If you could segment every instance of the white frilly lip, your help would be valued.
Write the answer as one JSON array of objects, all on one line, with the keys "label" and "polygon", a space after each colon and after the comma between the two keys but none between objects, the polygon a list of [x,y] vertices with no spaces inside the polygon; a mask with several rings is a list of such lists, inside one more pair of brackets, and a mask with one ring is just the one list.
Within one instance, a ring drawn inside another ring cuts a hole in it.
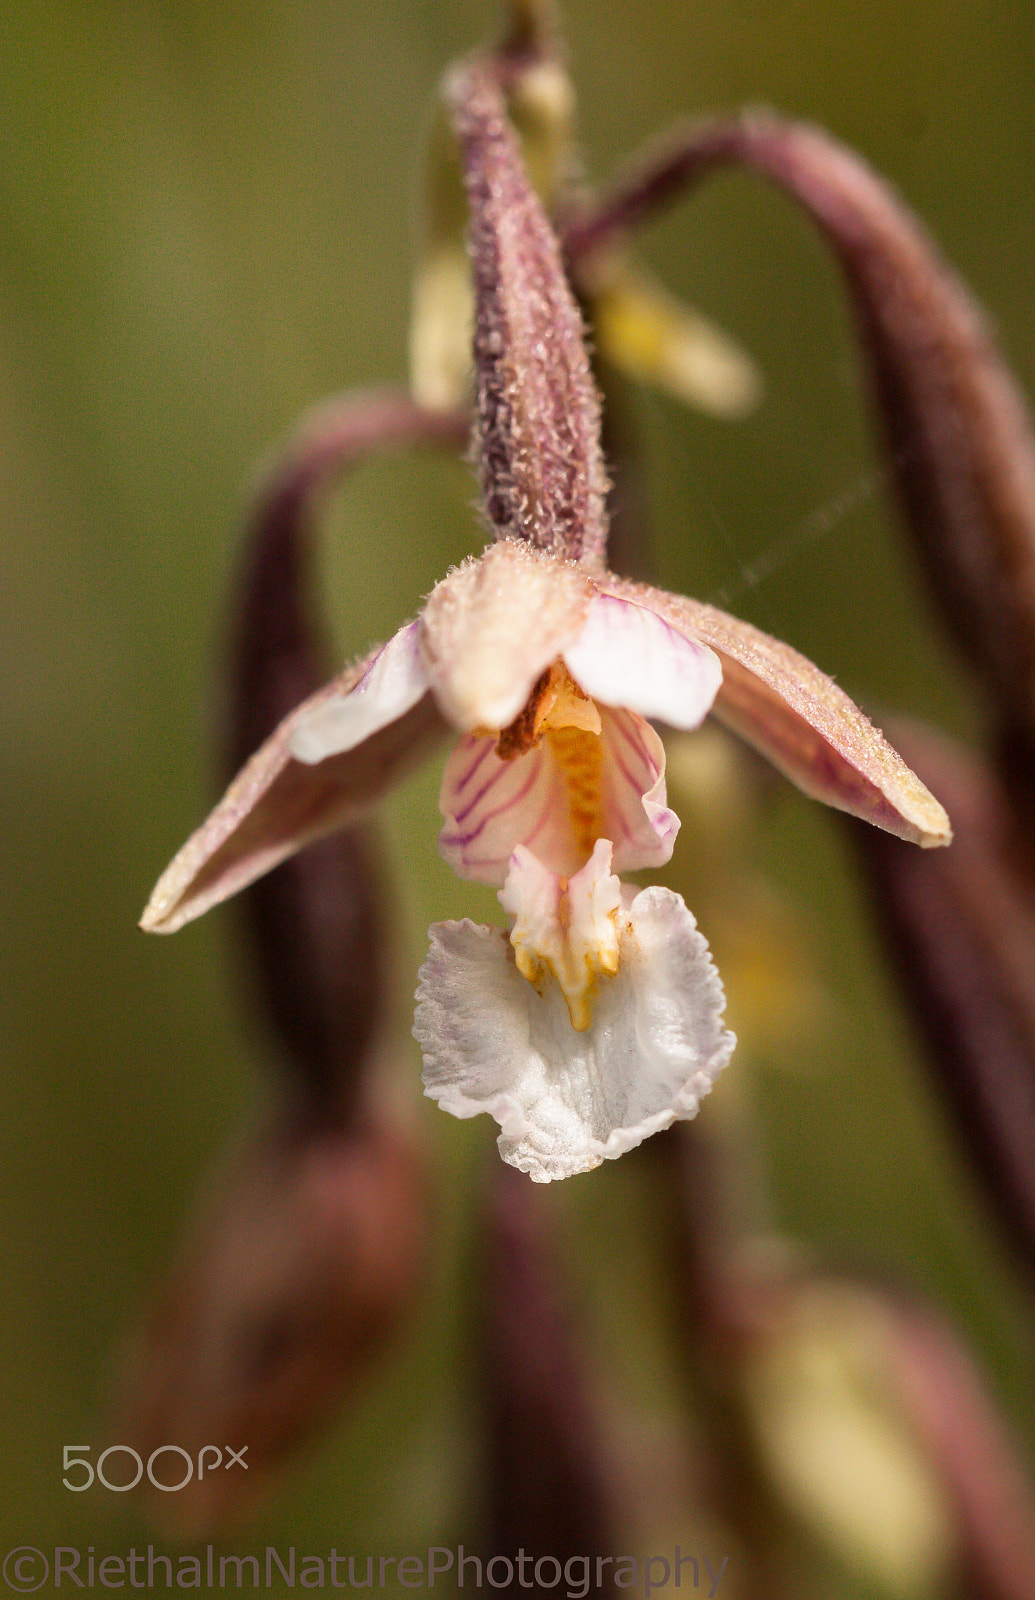
[{"label": "white frilly lip", "polygon": [[734,1049],[735,1038],[723,1025],[724,993],[705,941],[680,896],[654,886],[638,893],[625,888],[620,916],[620,964],[617,975],[599,982],[590,1028],[576,1033],[557,983],[544,983],[542,995],[518,972],[506,933],[462,921],[432,926],[430,951],[420,973],[414,1031],[423,1052],[425,1092],[445,1110],[464,1118],[487,1112],[501,1125],[498,1145],[502,1158],[540,1183],[567,1177],[617,1157],[679,1119],[692,1118]]}]

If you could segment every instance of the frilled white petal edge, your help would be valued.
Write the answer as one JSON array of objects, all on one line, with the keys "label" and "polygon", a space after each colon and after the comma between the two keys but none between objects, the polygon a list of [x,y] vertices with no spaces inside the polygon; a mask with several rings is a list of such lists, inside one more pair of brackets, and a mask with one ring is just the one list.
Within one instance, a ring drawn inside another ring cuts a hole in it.
[{"label": "frilled white petal edge", "polygon": [[723,679],[720,658],[705,644],[682,631],[644,604],[614,595],[598,594],[592,601],[585,621],[573,641],[562,650],[563,661],[586,695],[604,705],[625,707],[646,717],[658,718],[683,731],[698,727],[711,708]]},{"label": "frilled white petal edge", "polygon": [[513,851],[523,843],[555,874],[572,874],[584,863],[598,838],[612,840],[616,872],[663,865],[670,859],[680,820],[666,803],[664,746],[655,731],[637,713],[602,707],[597,771],[572,770],[549,737],[518,758],[506,762],[497,756],[495,736],[467,735],[459,740],[444,767],[439,804],[446,822],[439,835],[439,851],[458,876],[502,886]]},{"label": "frilled white petal edge", "polygon": [[414,1032],[423,1052],[425,1093],[458,1118],[488,1112],[501,1126],[498,1146],[503,1159],[542,1183],[588,1170],[627,1151],[678,1119],[692,1118],[734,1049],[735,1038],[723,1025],[724,993],[705,941],[680,896],[656,886],[639,892],[624,890],[618,975],[599,984],[590,1029],[576,1033],[556,983],[546,985],[542,996],[517,972],[507,934],[463,921],[432,926],[430,951],[420,974]]},{"label": "frilled white petal edge", "polygon": [[405,625],[376,655],[361,678],[348,694],[327,698],[299,717],[290,740],[290,753],[299,761],[311,765],[355,748],[404,715],[429,691],[428,676],[419,649],[419,621]]}]

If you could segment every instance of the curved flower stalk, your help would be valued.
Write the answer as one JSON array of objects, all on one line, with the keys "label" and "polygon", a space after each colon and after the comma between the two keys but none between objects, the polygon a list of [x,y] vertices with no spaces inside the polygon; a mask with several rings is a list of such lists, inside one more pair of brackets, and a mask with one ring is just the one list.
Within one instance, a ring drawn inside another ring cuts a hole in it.
[{"label": "curved flower stalk", "polygon": [[247,765],[159,882],[143,920],[146,929],[171,932],[313,840],[361,816],[446,733],[459,737],[441,783],[441,853],[459,875],[495,885],[514,922],[509,934],[458,922],[437,926],[421,977],[416,1023],[428,1094],[459,1116],[486,1111],[500,1122],[503,1158],[541,1182],[590,1169],[696,1109],[734,1048],[722,1021],[723,992],[703,938],[681,898],[667,889],[623,890],[617,873],[666,863],[679,822],[666,802],[664,749],[652,721],[691,731],[712,711],[809,793],[923,846],[948,843],[950,825],[941,807],[834,682],[788,647],[706,605],[623,580],[608,572],[599,403],[556,238],[525,172],[493,70],[476,60],[458,67],[447,83],[471,211],[477,405],[474,454],[495,544],[438,583],[417,619],[293,711]]},{"label": "curved flower stalk", "polygon": [[[240,901],[241,958],[251,1000],[261,1012],[290,1076],[286,1087],[305,1120],[347,1131],[358,1113],[366,1064],[384,1020],[377,998],[387,992],[390,936],[379,851],[369,823],[333,834],[252,886]],[[231,777],[294,707],[317,689],[328,674],[326,646],[311,601],[311,523],[313,504],[329,478],[375,448],[464,444],[470,421],[460,412],[430,415],[400,396],[374,391],[361,404],[328,402],[305,419],[285,455],[264,471],[246,533],[228,623],[221,768],[225,780]]]},{"label": "curved flower stalk", "polygon": [[949,632],[1003,722],[1032,738],[1035,700],[1035,440],[1028,408],[996,345],[986,318],[915,217],[863,160],[819,130],[766,113],[693,127],[647,157],[612,192],[568,217],[562,240],[572,270],[583,274],[597,257],[606,259],[631,227],[717,170],[730,167],[757,172],[785,190],[815,223],[841,263],[870,370],[873,397],[905,516]]},{"label": "curved flower stalk", "polygon": [[957,848],[929,874],[916,875],[908,853],[861,830],[857,842],[879,926],[889,947],[893,967],[925,1041],[942,1090],[998,1217],[1031,1276],[1035,1271],[1035,906],[1023,861],[1017,861],[1009,791],[989,762],[911,724],[896,730],[915,764],[949,797],[958,826]]},{"label": "curved flower stalk", "polygon": [[907,1001],[918,1021],[941,1087],[999,1214],[1029,1264],[1035,1259],[1035,1037],[1031,1000],[1035,959],[1031,896],[1035,752],[1035,434],[1028,404],[1005,363],[987,319],[918,221],[880,178],[822,131],[765,113],[693,127],[644,159],[611,193],[569,217],[563,243],[573,270],[610,253],[628,228],[705,177],[729,165],[755,172],[781,187],[815,223],[841,264],[869,368],[872,394],[904,515],[947,635],[970,670],[982,705],[988,759],[952,754],[921,730],[904,731],[907,753],[936,778],[960,820],[959,850],[930,873],[916,872],[908,853],[855,829],[882,928]]}]

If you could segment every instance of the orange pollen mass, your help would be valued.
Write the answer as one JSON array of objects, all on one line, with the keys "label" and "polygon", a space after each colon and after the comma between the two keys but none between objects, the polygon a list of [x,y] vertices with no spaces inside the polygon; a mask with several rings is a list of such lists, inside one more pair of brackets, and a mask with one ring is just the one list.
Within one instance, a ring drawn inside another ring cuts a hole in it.
[{"label": "orange pollen mass", "polygon": [[547,726],[546,736],[557,765],[565,780],[574,842],[579,855],[588,860],[598,839],[605,836],[602,796],[603,746],[600,737],[583,729],[569,726]]},{"label": "orange pollen mass", "polygon": [[588,860],[598,839],[605,836],[606,828],[603,811],[603,751],[600,710],[569,674],[562,661],[555,662],[540,675],[518,717],[497,735],[496,752],[501,761],[519,759],[545,739],[565,788],[575,850],[583,861]]}]

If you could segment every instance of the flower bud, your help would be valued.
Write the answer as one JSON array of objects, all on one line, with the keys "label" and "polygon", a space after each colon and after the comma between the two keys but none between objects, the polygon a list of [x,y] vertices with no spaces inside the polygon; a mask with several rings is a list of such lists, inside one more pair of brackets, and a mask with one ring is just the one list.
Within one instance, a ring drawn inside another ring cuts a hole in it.
[{"label": "flower bud", "polygon": [[423,1279],[428,1197],[422,1162],[411,1137],[381,1113],[364,1117],[350,1134],[330,1133],[279,1119],[245,1141],[210,1187],[202,1211],[132,1345],[125,1367],[116,1437],[133,1445],[144,1459],[157,1447],[175,1444],[197,1461],[200,1449],[215,1442],[245,1453],[246,1471],[197,1472],[178,1494],[153,1494],[150,1509],[156,1520],[183,1536],[195,1536],[244,1521],[267,1495],[295,1449],[330,1423],[395,1334]]}]

